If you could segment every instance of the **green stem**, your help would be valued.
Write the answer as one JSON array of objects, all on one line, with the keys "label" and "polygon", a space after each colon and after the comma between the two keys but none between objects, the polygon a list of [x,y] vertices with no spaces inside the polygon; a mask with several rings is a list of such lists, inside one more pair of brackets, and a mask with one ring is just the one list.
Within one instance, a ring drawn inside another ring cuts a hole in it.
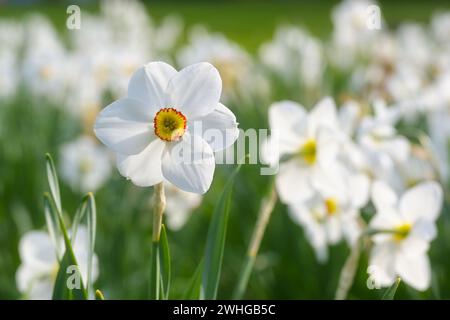
[{"label": "green stem", "polygon": [[239,280],[233,295],[233,299],[241,299],[245,293],[248,283],[250,276],[252,272],[255,260],[259,250],[260,246],[262,240],[268,223],[270,219],[271,213],[272,213],[277,200],[277,196],[274,184],[272,184],[268,197],[263,200],[258,216],[254,231],[248,248],[246,257],[240,273]]},{"label": "green stem", "polygon": [[163,213],[165,209],[166,201],[163,182],[162,182],[154,186],[154,195],[153,218],[152,247],[151,259],[150,292],[150,298],[154,300],[159,300],[160,282],[161,277],[160,272],[159,249],[159,243],[161,234],[162,222]]}]

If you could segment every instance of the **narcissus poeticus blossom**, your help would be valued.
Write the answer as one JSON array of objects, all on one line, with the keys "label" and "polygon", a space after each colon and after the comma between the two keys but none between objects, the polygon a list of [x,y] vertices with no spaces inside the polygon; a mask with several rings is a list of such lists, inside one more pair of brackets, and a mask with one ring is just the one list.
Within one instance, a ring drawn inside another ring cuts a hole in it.
[{"label": "narcissus poeticus blossom", "polygon": [[377,213],[370,223],[371,228],[381,231],[373,236],[374,246],[371,253],[369,264],[369,272],[373,280],[380,286],[389,286],[393,284],[397,276],[401,277],[404,282],[418,290],[425,290],[429,287],[431,278],[431,270],[427,253],[430,241],[434,239],[437,233],[435,223],[441,211],[443,196],[443,192],[441,186],[435,182],[424,182],[408,190],[399,198],[395,192],[386,184],[382,182],[375,182],[372,188],[372,197]]},{"label": "narcissus poeticus blossom", "polygon": [[151,186],[166,180],[185,191],[202,194],[208,190],[212,181],[215,167],[214,152],[227,148],[234,143],[238,136],[238,130],[235,116],[230,110],[219,102],[222,86],[221,78],[216,68],[208,63],[200,63],[189,66],[178,72],[168,64],[161,62],[154,62],[146,65],[135,72],[130,80],[127,97],[117,100],[105,108],[97,118],[94,130],[98,138],[106,145],[117,153],[117,165],[120,173],[139,186]]}]

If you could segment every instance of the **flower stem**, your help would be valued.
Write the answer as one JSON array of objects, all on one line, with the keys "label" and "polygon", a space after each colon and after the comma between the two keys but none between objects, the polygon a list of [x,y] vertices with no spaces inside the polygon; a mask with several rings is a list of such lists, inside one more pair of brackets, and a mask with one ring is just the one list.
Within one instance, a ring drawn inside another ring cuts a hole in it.
[{"label": "flower stem", "polygon": [[162,182],[154,186],[154,194],[153,221],[152,244],[151,263],[150,286],[150,298],[155,300],[159,299],[160,283],[160,273],[159,250],[159,244],[161,232],[162,225],[162,221],[163,213],[165,209],[166,202],[163,183]]},{"label": "flower stem", "polygon": [[357,268],[361,251],[362,238],[359,238],[355,243],[351,250],[350,254],[347,259],[342,269],[340,276],[338,285],[335,296],[335,300],[345,300],[352,285],[353,284]]},{"label": "flower stem", "polygon": [[236,287],[233,296],[234,299],[241,299],[244,294],[253,268],[255,260],[259,250],[260,246],[262,240],[268,223],[270,219],[271,214],[273,210],[277,200],[277,196],[274,184],[272,184],[270,192],[268,197],[264,198],[259,212],[258,217],[247,252],[245,260],[241,270],[237,286]]},{"label": "flower stem", "polygon": [[154,198],[153,221],[153,225],[152,242],[159,242],[161,233],[162,219],[166,204],[166,200],[165,195],[163,182],[162,182],[154,186]]}]

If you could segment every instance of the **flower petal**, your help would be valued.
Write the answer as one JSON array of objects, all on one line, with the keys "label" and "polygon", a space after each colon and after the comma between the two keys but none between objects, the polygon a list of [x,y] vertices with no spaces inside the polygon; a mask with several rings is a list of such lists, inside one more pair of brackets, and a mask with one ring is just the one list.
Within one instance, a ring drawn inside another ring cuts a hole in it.
[{"label": "flower petal", "polygon": [[431,272],[428,257],[425,253],[413,253],[401,250],[399,253],[396,260],[396,270],[399,275],[407,284],[411,286],[417,290],[422,291],[426,290],[430,286]]},{"label": "flower petal", "polygon": [[435,182],[424,182],[408,190],[402,197],[400,201],[400,212],[404,217],[414,221],[418,219],[422,219],[430,221],[434,221],[438,217],[441,208],[443,195],[441,186]]},{"label": "flower petal", "polygon": [[219,73],[215,67],[208,63],[198,63],[187,67],[178,72],[169,82],[167,89],[168,97],[167,105],[181,111],[188,119],[203,116],[212,112],[219,102],[222,86],[221,79]]},{"label": "flower petal", "polygon": [[324,127],[331,129],[337,129],[338,125],[337,117],[336,108],[335,104],[332,98],[326,97],[318,102],[308,116],[308,133],[310,137],[315,137],[316,133],[319,128]]},{"label": "flower petal", "polygon": [[163,154],[162,165],[162,173],[165,179],[181,189],[188,192],[203,194],[208,190],[212,182],[215,167],[215,163],[213,151],[207,142],[198,136],[185,133],[182,140],[176,143],[169,144]]},{"label": "flower petal", "polygon": [[136,99],[155,109],[163,108],[166,101],[166,90],[169,82],[178,72],[171,66],[163,62],[152,62],[138,69],[133,75],[128,86],[128,97]]},{"label": "flower petal", "polygon": [[57,261],[55,249],[50,237],[48,234],[42,231],[30,231],[23,235],[20,241],[19,246],[19,252],[21,259],[24,264],[32,265],[35,269],[42,270],[46,269],[50,270]]},{"label": "flower petal", "polygon": [[387,207],[390,208],[396,207],[398,202],[398,198],[394,190],[388,185],[383,181],[378,180],[373,183],[371,193],[371,198],[377,210],[381,211]]},{"label": "flower petal", "polygon": [[301,145],[301,144],[304,139],[304,132],[301,128],[306,129],[306,112],[303,106],[291,101],[280,101],[271,105],[269,109],[269,124],[272,132],[276,131],[277,136],[279,140],[278,145],[280,155],[292,153],[297,151]]},{"label": "flower petal", "polygon": [[235,115],[226,107],[223,104],[219,103],[213,111],[205,116],[199,118],[190,123],[189,128],[191,134],[199,135],[209,144],[214,151],[218,151],[226,149],[234,143],[238,137],[239,133]]},{"label": "flower petal", "polygon": [[154,138],[152,125],[154,116],[154,110],[138,100],[129,98],[124,98],[116,101],[109,105],[100,112],[95,122],[94,131],[99,140],[114,151],[118,153],[129,155],[140,153]]},{"label": "flower petal", "polygon": [[394,282],[396,277],[395,262],[395,258],[396,250],[395,245],[389,242],[377,244],[373,247],[370,257],[368,271],[372,280],[374,281],[376,285],[382,286],[384,287],[392,285]]},{"label": "flower petal", "polygon": [[165,143],[159,139],[155,139],[139,154],[130,156],[119,154],[117,156],[117,166],[121,175],[131,180],[135,185],[143,187],[151,186],[163,181],[163,178],[161,168],[161,160],[164,148],[165,148]]},{"label": "flower petal", "polygon": [[279,172],[276,178],[276,186],[281,200],[285,203],[289,204],[302,201],[308,198],[313,194],[313,190],[310,183],[310,175],[307,168],[303,168],[299,162],[295,159],[293,159],[281,164]]}]

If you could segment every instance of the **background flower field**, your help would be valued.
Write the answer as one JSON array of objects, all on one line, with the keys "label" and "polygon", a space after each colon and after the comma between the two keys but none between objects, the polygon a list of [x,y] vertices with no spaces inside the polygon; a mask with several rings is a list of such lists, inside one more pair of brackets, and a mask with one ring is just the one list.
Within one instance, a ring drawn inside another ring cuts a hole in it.
[{"label": "background flower field", "polygon": [[[100,109],[91,107],[90,77],[83,77],[102,64],[89,61],[84,70],[70,60],[52,54],[45,58],[66,78],[71,74],[70,89],[58,87],[58,81],[39,92],[40,80],[33,80],[33,55],[17,51],[12,54],[13,59],[29,61],[30,65],[15,69],[0,66],[0,93],[8,81],[25,73],[24,81],[17,81],[13,94],[0,97],[0,299],[18,299],[22,297],[17,288],[16,272],[21,262],[18,247],[22,235],[31,230],[45,230],[42,195],[47,188],[44,156],[47,151],[52,154],[61,179],[61,193],[65,211],[74,213],[81,197],[88,191],[94,191],[97,205],[97,229],[96,252],[99,262],[99,275],[96,284],[108,299],[148,299],[152,220],[152,188],[139,188],[120,176],[109,153],[96,156],[91,166],[100,165],[105,171],[95,168],[95,181],[75,182],[69,168],[63,168],[82,151],[88,153],[91,147],[81,142],[70,150],[68,146],[82,136],[92,136],[93,119]],[[282,26],[299,27],[322,43],[329,40],[333,31],[331,13],[338,1],[263,1],[152,1],[144,6],[146,11],[137,10],[152,28],[149,39],[125,35],[124,45],[119,40],[107,42],[112,48],[103,48],[102,33],[90,33],[89,27],[98,30],[95,24],[85,23],[84,18],[117,13],[103,11],[101,4],[86,1],[79,3],[82,13],[81,31],[65,28],[67,4],[55,4],[49,1],[32,1],[28,4],[5,1],[0,7],[0,54],[8,54],[15,42],[15,33],[30,32],[36,24],[45,25],[48,18],[55,30],[65,54],[78,45],[79,53],[90,57],[114,51],[123,54],[106,60],[110,66],[120,65],[120,69],[110,71],[109,77],[118,81],[107,84],[103,95],[91,99],[102,108],[123,94],[129,72],[122,62],[129,58],[132,70],[149,61],[164,60],[180,68],[198,60],[213,60],[214,53],[207,43],[189,51],[189,44],[209,36],[220,38],[214,45],[227,52],[249,72],[236,75],[225,66],[219,67],[219,60],[209,61],[221,71],[224,87],[229,83],[230,90],[224,89],[222,97],[236,116],[240,128],[268,128],[268,108],[276,100],[293,100],[311,109],[323,96],[331,95],[339,106],[350,96],[368,100],[368,95],[354,93],[346,80],[329,71],[320,74],[318,90],[310,90],[307,76],[298,83],[284,76],[284,70],[275,72],[262,63],[262,48],[280,32]],[[284,204],[277,202],[263,240],[245,296],[250,299],[334,299],[341,270],[350,251],[345,242],[330,247],[328,262],[319,263],[302,227],[292,221]],[[189,196],[174,199],[171,210],[183,213],[187,218],[170,217],[168,233],[172,263],[172,285],[170,298],[182,298],[203,255],[208,227],[214,206],[235,165],[219,165],[216,170],[211,188],[202,198]],[[232,297],[263,197],[269,192],[273,177],[260,175],[259,165],[243,165],[236,179],[231,206],[218,299]],[[433,299],[450,298],[450,223],[449,183],[444,181],[445,199],[438,223],[438,237],[432,242],[429,254],[432,268],[431,288],[421,293],[402,283],[395,298],[416,299]],[[394,31],[405,22],[417,22],[428,28],[433,13],[450,10],[450,4],[439,1],[379,1],[382,13],[388,27]],[[367,289],[368,254],[363,253],[353,285],[348,295],[349,299],[380,299],[385,290]],[[76,44],[76,34],[85,32],[94,36],[89,44]],[[135,57],[132,47],[148,39],[150,46]],[[412,127],[423,130],[426,121],[419,117]],[[370,207],[363,214],[364,219],[373,216],[374,208]],[[57,96],[65,90],[70,91],[68,100]],[[397,126],[400,133],[408,134],[408,126]],[[133,19],[128,16],[131,30],[135,30]],[[14,27],[7,31],[5,21]],[[442,131],[449,130],[450,124],[444,125]],[[34,37],[23,38],[32,43]],[[289,62],[289,56],[279,58]]]}]

